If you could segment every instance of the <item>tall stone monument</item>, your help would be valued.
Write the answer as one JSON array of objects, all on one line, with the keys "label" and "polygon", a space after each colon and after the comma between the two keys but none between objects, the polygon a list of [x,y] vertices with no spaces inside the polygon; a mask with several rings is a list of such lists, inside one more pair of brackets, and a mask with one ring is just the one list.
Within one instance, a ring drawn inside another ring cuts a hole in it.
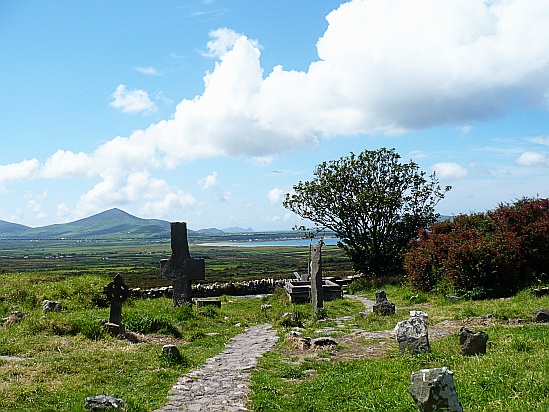
[{"label": "tall stone monument", "polygon": [[317,310],[323,307],[323,291],[322,284],[323,286],[322,273],[322,257],[321,250],[322,242],[319,242],[312,247],[311,260],[311,275],[310,279],[311,283],[311,296],[313,316],[317,313]]},{"label": "tall stone monument", "polygon": [[179,306],[192,303],[192,294],[191,281],[205,280],[205,264],[203,259],[195,259],[190,257],[187,235],[187,229],[186,222],[171,222],[171,245],[172,255],[170,259],[161,261],[161,276],[171,280],[173,288],[173,298],[174,306]]}]

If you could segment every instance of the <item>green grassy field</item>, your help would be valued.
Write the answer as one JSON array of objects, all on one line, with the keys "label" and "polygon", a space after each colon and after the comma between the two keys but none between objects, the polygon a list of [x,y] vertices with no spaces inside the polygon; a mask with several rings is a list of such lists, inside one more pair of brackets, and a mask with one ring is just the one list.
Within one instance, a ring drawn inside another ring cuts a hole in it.
[{"label": "green grassy field", "polygon": [[[549,306],[549,297],[534,298],[527,290],[507,299],[448,302],[443,296],[422,294],[416,304],[429,313],[432,353],[419,356],[400,355],[394,340],[383,333],[408,317],[411,297],[416,292],[403,285],[377,285],[358,294],[374,300],[376,288],[382,287],[399,309],[393,316],[359,315],[364,309],[363,303],[348,298],[326,303],[324,320],[312,317],[310,304],[291,304],[282,290],[269,297],[239,299],[223,296],[221,309],[173,308],[171,299],[129,300],[123,304],[123,321],[141,342],[134,343],[109,336],[99,322],[109,319],[108,309],[102,289],[121,267],[124,277],[139,273],[138,259],[156,261],[170,249],[161,244],[146,250],[140,245],[109,249],[113,256],[126,256],[132,264],[94,267],[88,260],[85,268],[47,266],[51,260],[35,258],[46,265],[32,272],[31,265],[23,268],[7,267],[0,276],[0,320],[15,310],[25,313],[23,321],[0,327],[0,355],[24,358],[18,361],[0,359],[0,411],[83,411],[83,399],[87,396],[105,393],[124,398],[130,411],[150,411],[164,404],[167,393],[178,377],[221,351],[228,340],[249,325],[268,322],[273,324],[281,338],[279,344],[262,358],[253,375],[249,409],[259,411],[411,411],[417,410],[407,390],[411,373],[422,368],[448,366],[455,374],[457,392],[466,411],[549,411],[549,337],[547,325],[531,323],[530,319],[536,309]],[[218,256],[206,248],[198,254],[192,246],[190,254],[205,256],[213,265],[212,272],[235,271],[245,277],[243,267],[256,274],[263,265],[268,273],[290,273],[297,269],[290,266],[306,260],[307,250],[223,248]],[[305,351],[294,348],[283,336],[292,328],[280,321],[284,312],[298,313],[304,336],[332,335],[339,343],[336,347],[321,351]],[[461,325],[489,333],[489,347],[486,355],[465,358],[459,354],[458,331]],[[182,363],[174,363],[161,356],[161,345],[167,342],[176,343],[183,355]],[[57,300],[64,304],[61,313],[42,313],[41,304],[44,299]],[[453,325],[441,336],[434,333],[440,325]],[[91,246],[83,259],[92,259],[97,249]],[[260,311],[261,304],[272,304],[272,310]],[[338,271],[337,255],[335,250],[332,263]],[[371,339],[364,339],[365,331],[373,334]]]},{"label": "green grassy field", "polygon": [[[120,272],[128,284],[133,287],[158,286],[169,284],[166,280],[160,278],[160,260],[171,256],[170,241],[144,241],[140,240],[122,241],[0,241],[0,270],[11,272],[31,272],[51,271],[69,274],[101,274],[112,277]],[[211,247],[190,244],[191,256],[205,259],[206,267],[206,283],[238,281],[269,277],[274,278],[293,277],[293,271],[307,272],[308,247],[273,246],[251,247]],[[337,246],[324,246],[323,251],[324,272],[328,275],[343,277],[352,273],[350,261]]]}]

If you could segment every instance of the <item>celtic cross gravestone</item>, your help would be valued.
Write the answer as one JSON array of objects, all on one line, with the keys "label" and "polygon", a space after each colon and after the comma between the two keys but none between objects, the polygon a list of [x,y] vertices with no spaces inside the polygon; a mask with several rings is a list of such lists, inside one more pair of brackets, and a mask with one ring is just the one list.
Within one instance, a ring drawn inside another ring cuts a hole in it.
[{"label": "celtic cross gravestone", "polygon": [[173,298],[174,306],[179,306],[192,303],[192,296],[191,281],[205,280],[205,264],[203,259],[195,259],[190,257],[187,235],[187,229],[186,222],[171,222],[171,245],[172,255],[170,259],[161,261],[161,276],[171,280],[173,288]]},{"label": "celtic cross gravestone", "polygon": [[110,309],[109,324],[118,325],[118,333],[123,334],[124,332],[124,326],[122,322],[122,303],[130,296],[130,292],[128,287],[119,273],[114,277],[113,281],[103,288],[103,293],[105,293],[107,298],[111,305]]}]

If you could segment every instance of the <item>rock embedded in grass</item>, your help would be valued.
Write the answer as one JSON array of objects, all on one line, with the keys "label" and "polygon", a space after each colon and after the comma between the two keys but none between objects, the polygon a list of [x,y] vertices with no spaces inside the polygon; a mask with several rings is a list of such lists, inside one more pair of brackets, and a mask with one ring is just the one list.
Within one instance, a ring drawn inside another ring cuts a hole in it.
[{"label": "rock embedded in grass", "polygon": [[113,396],[105,395],[99,395],[95,396],[90,396],[84,399],[84,408],[93,411],[91,412],[110,411],[124,411],[126,407],[125,403],[122,399]]},{"label": "rock embedded in grass", "polygon": [[164,357],[168,358],[175,361],[179,361],[183,358],[179,350],[176,345],[172,344],[167,344],[162,346],[162,353]]},{"label": "rock embedded in grass", "polygon": [[455,389],[453,372],[446,367],[440,368],[424,369],[411,373],[409,392],[416,403],[419,412],[433,412],[437,411],[456,412],[464,412]]},{"label": "rock embedded in grass", "polygon": [[62,306],[60,302],[48,300],[43,300],[42,305],[43,313],[54,312],[59,312],[62,310]]},{"label": "rock embedded in grass", "polygon": [[462,327],[459,334],[459,338],[461,349],[461,354],[464,356],[473,356],[486,353],[486,346],[488,339],[488,334],[483,331],[479,331],[475,332],[468,329],[464,327]]},{"label": "rock embedded in grass", "polygon": [[537,322],[549,322],[549,309],[543,308],[539,308],[534,314],[534,321]]}]

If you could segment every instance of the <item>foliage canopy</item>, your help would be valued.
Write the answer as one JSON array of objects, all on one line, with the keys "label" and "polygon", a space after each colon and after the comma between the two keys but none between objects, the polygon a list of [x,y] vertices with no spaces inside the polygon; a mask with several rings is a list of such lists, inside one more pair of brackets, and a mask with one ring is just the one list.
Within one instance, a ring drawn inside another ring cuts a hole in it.
[{"label": "foliage canopy", "polygon": [[308,219],[319,228],[327,228],[333,231],[340,240],[339,245],[351,259],[355,270],[372,277],[402,273],[402,260],[410,238],[416,235],[419,228],[427,227],[438,218],[433,208],[451,187],[441,188],[434,174],[427,176],[413,160],[407,163],[400,163],[401,157],[392,149],[383,148],[375,151],[364,151],[357,155],[353,153],[338,160],[322,163],[315,168],[313,180],[298,183],[293,188],[295,192],[286,194],[283,205],[304,219]]}]

